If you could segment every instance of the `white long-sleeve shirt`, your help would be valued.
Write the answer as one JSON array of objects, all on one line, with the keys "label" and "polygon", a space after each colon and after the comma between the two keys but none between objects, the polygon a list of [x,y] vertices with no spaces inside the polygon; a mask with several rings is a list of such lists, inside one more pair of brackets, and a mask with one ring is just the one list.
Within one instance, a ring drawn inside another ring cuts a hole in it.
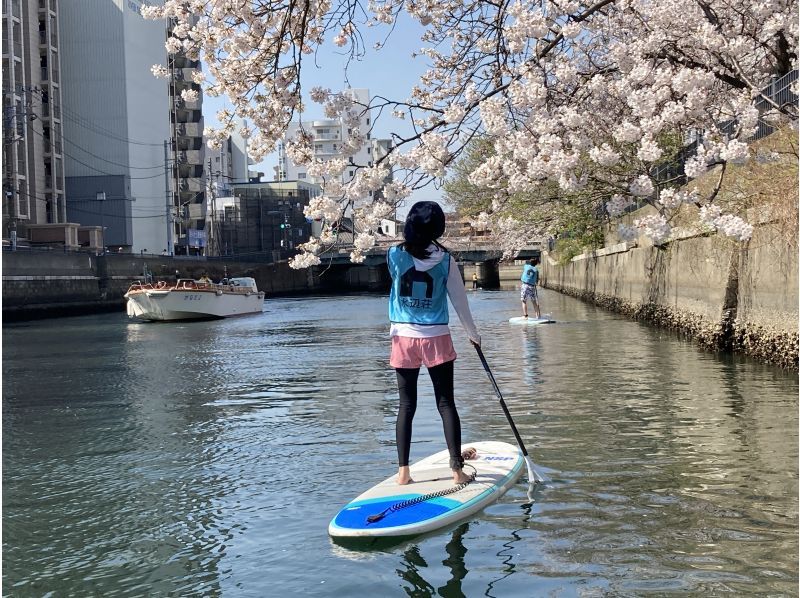
[{"label": "white long-sleeve shirt", "polygon": [[[447,282],[447,292],[449,299],[455,310],[470,339],[476,343],[480,343],[480,337],[472,317],[468,302],[464,284],[454,258],[450,255],[450,264]],[[447,324],[425,325],[406,323],[392,323],[389,336],[399,336],[417,338],[428,338],[450,334],[450,329]],[[446,253],[432,243],[428,248],[431,254],[428,258],[421,260],[413,257],[416,270],[423,272],[431,269],[443,260]]]}]

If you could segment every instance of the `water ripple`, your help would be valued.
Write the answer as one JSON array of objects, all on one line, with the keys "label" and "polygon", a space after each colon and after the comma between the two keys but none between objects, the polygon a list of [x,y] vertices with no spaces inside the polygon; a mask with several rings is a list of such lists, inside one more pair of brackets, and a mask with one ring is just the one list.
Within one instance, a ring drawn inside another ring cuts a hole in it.
[{"label": "water ripple", "polygon": [[[353,551],[332,544],[325,531],[329,520],[341,505],[395,469],[396,380],[389,367],[385,298],[369,296],[269,300],[259,317],[161,326],[131,323],[121,314],[53,320],[5,327],[3,362],[3,593],[14,596],[333,595],[530,595],[798,594],[797,377],[747,360],[703,354],[685,340],[612,315],[572,299],[543,291],[541,298],[562,324],[538,329],[509,329],[505,321],[518,310],[515,292],[470,294],[489,363],[530,452],[552,481],[530,498],[523,483],[476,517],[450,529],[386,546]],[[466,441],[513,438],[484,371],[456,323],[456,394]],[[445,448],[427,376],[422,374],[412,459]]]}]

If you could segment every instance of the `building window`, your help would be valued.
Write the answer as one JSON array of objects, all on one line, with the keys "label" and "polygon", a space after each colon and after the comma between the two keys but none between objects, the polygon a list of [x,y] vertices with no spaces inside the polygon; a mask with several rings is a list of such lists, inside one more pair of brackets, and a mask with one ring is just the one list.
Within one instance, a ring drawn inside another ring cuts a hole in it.
[{"label": "building window", "polygon": [[298,179],[306,179],[306,173],[300,172],[302,173],[298,173]]},{"label": "building window", "polygon": [[352,178],[354,176],[354,172],[353,170],[349,170],[349,176]]},{"label": "building window", "polygon": [[323,144],[314,144],[314,151],[317,152],[321,152],[323,149]]},{"label": "building window", "polygon": [[370,123],[370,119],[371,118],[367,117],[366,122],[367,125],[371,124]]},{"label": "building window", "polygon": [[366,138],[368,141],[371,137],[371,134],[368,132],[367,131]]},{"label": "building window", "polygon": [[368,147],[367,149],[367,153],[370,154],[371,154],[371,147]]}]

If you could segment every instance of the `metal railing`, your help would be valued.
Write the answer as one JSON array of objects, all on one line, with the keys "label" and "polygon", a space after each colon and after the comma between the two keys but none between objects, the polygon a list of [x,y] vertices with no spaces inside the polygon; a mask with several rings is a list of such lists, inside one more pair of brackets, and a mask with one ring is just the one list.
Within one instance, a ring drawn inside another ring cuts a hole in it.
[{"label": "metal railing", "polygon": [[[755,102],[755,106],[762,115],[770,110],[774,109],[774,104],[783,107],[789,105],[797,105],[799,96],[791,90],[792,84],[798,80],[798,70],[794,70],[771,82],[771,83],[762,89],[762,93]],[[696,140],[682,148],[672,161],[653,166],[651,170],[651,175],[658,183],[668,181],[683,185],[688,181],[684,169],[685,162],[694,156],[702,140],[702,132],[699,133]],[[743,141],[753,141],[764,138],[777,129],[759,118],[757,129],[754,134]],[[717,124],[717,130],[724,135],[730,135],[734,133],[738,123],[734,118]]]}]

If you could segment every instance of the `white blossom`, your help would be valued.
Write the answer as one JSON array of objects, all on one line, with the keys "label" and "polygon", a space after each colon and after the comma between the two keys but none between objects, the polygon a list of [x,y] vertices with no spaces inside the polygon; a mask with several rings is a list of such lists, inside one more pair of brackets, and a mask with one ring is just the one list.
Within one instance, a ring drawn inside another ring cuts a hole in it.
[{"label": "white blossom", "polygon": [[[537,192],[545,181],[571,193],[594,181],[651,200],[658,210],[668,212],[679,206],[678,194],[661,194],[656,201],[648,172],[665,157],[657,142],[664,133],[703,132],[696,155],[685,164],[685,174],[693,179],[720,163],[740,164],[750,156],[747,141],[760,119],[753,102],[779,64],[790,63],[797,55],[797,0],[706,0],[701,3],[688,0],[612,0],[607,3],[586,3],[575,0],[499,3],[448,1],[369,0],[364,6],[320,1],[284,4],[275,0],[164,0],[162,5],[141,7],[144,18],[169,20],[171,32],[165,43],[166,51],[202,61],[206,76],[191,74],[207,96],[226,96],[232,108],[209,133],[209,146],[217,147],[236,121],[247,120],[252,130],[247,144],[252,159],[263,159],[281,140],[291,161],[310,166],[325,182],[325,195],[342,210],[387,185],[389,173],[400,186],[392,189],[395,201],[432,178],[440,180],[468,140],[483,134],[494,150],[468,177],[488,193],[517,193],[537,201]],[[412,18],[421,29],[420,49],[415,53],[426,69],[404,97],[382,98],[370,106],[356,106],[350,94],[315,87],[313,55],[332,42],[349,60],[374,51],[365,42],[364,27],[375,27],[387,49],[397,18]],[[352,155],[363,146],[367,132],[358,130],[361,116],[405,118],[413,133],[393,131],[396,142],[380,167],[343,182],[336,175],[341,161],[315,162],[310,138],[282,139],[290,123],[301,118],[306,96],[322,105],[327,118],[339,118],[353,133],[342,141],[341,156]],[[719,215],[710,220],[719,232],[744,240],[751,232],[739,215]],[[520,225],[505,221],[501,210],[491,214],[493,230],[506,230],[509,239],[521,241]],[[795,109],[787,104],[763,116],[778,125]],[[658,236],[665,231],[653,218],[641,225]],[[168,78],[170,70],[155,65],[152,73]],[[333,215],[329,206],[311,211]],[[364,253],[355,249],[352,258],[361,260]],[[735,124],[721,131],[722,122]]]},{"label": "white blossom", "polygon": [[623,196],[616,193],[606,204],[606,210],[610,217],[618,217],[623,213],[627,207],[633,204],[633,200],[628,196]]},{"label": "white blossom", "polygon": [[669,239],[671,228],[666,219],[663,215],[648,215],[634,221],[634,225],[639,229],[641,233],[650,238],[656,244],[660,244]]},{"label": "white blossom", "polygon": [[150,70],[153,75],[159,78],[167,78],[170,76],[170,72],[167,68],[162,65],[153,65]]},{"label": "white blossom", "polygon": [[630,191],[632,195],[640,197],[648,197],[652,195],[654,191],[654,187],[651,178],[647,175],[639,175],[630,185]]}]

